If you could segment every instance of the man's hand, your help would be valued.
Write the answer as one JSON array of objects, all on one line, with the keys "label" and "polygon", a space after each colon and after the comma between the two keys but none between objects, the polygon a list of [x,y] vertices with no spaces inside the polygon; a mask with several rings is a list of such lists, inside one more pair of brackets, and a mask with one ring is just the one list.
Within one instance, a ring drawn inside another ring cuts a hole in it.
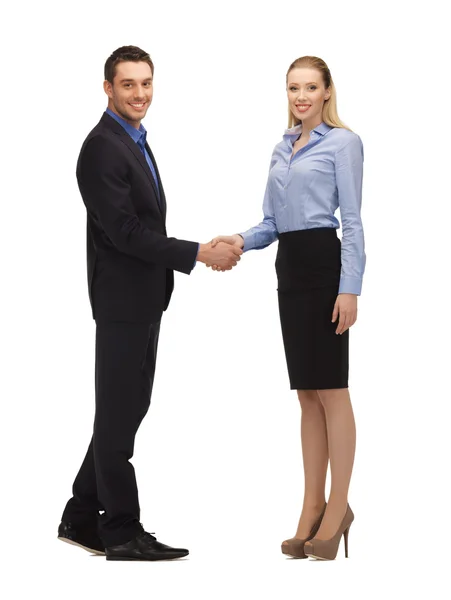
[{"label": "man's hand", "polygon": [[336,334],[342,334],[356,322],[357,318],[357,295],[351,294],[338,294],[333,310],[332,321],[334,323],[339,315],[339,322],[336,330]]},{"label": "man's hand", "polygon": [[235,266],[240,259],[240,255],[244,252],[237,246],[222,242],[216,243],[214,247],[211,241],[209,244],[201,244],[197,257],[198,261],[205,263],[207,267],[217,266],[220,271],[230,270]]},{"label": "man's hand", "polygon": [[[225,243],[240,249],[241,250],[244,246],[244,240],[240,234],[236,234],[229,236],[218,236],[214,238],[211,242],[212,248],[216,247],[220,243]],[[208,265],[206,266],[211,266],[212,270],[217,271],[222,271],[226,270],[222,268],[218,264]]]}]

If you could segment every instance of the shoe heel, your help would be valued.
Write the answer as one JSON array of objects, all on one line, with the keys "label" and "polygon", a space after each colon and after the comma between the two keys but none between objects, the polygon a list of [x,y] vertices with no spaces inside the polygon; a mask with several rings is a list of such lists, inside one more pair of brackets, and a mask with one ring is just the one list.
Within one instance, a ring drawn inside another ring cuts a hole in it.
[{"label": "shoe heel", "polygon": [[346,530],[345,530],[343,534],[344,538],[345,556],[347,559],[348,557],[348,536],[349,534],[350,524]]}]

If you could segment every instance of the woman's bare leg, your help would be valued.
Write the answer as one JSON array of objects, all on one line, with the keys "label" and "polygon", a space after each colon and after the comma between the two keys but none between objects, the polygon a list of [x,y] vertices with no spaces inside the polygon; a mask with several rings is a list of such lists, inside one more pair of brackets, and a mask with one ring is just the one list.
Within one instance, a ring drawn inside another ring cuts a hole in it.
[{"label": "woman's bare leg", "polygon": [[304,494],[303,507],[295,537],[302,539],[308,537],[312,527],[324,507],[325,501],[325,487],[328,463],[328,444],[325,412],[316,390],[297,390],[302,412],[301,421],[301,437],[304,472]]},{"label": "woman's bare leg", "polygon": [[[346,512],[348,500],[348,493],[355,455],[356,433],[354,417],[348,388],[342,389],[318,390],[318,394],[325,413],[331,474],[331,489],[326,511],[319,530],[315,537],[322,540],[330,539],[337,531]],[[318,476],[321,471],[318,467]]]}]

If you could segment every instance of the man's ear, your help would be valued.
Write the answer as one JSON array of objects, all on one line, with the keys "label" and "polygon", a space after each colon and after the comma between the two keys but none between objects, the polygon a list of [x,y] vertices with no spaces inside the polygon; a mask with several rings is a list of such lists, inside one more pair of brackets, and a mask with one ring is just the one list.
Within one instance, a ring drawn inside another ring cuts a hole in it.
[{"label": "man's ear", "polygon": [[103,84],[104,90],[108,97],[111,98],[112,98],[113,95],[112,90],[112,85],[109,81],[105,80]]}]

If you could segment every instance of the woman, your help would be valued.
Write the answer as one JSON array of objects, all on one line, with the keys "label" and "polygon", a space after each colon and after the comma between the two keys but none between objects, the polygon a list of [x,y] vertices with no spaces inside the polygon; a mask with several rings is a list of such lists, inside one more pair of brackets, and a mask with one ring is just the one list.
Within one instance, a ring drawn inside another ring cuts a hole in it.
[{"label": "woman", "polygon": [[[301,432],[305,485],[303,507],[295,537],[283,542],[282,553],[298,558],[313,557],[328,560],[335,559],[342,534],[347,558],[348,531],[354,516],[348,504],[348,492],[355,452],[355,425],[348,387],[348,347],[349,329],[357,319],[357,297],[360,293],[365,265],[364,237],[360,214],[363,164],[363,147],[360,138],[342,123],[337,114],[335,87],[328,67],[321,58],[305,56],[292,63],[287,74],[287,91],[289,107],[289,128],[273,152],[263,206],[264,218],[260,224],[241,234],[218,237],[211,241],[214,246],[220,241],[237,245],[245,251],[264,248],[279,238],[276,265],[280,319],[291,389],[296,390],[302,410]],[[326,475],[329,461],[331,470],[331,488],[327,505],[325,501]],[[339,206],[342,223],[342,241],[336,236],[339,223],[334,214]]]}]

